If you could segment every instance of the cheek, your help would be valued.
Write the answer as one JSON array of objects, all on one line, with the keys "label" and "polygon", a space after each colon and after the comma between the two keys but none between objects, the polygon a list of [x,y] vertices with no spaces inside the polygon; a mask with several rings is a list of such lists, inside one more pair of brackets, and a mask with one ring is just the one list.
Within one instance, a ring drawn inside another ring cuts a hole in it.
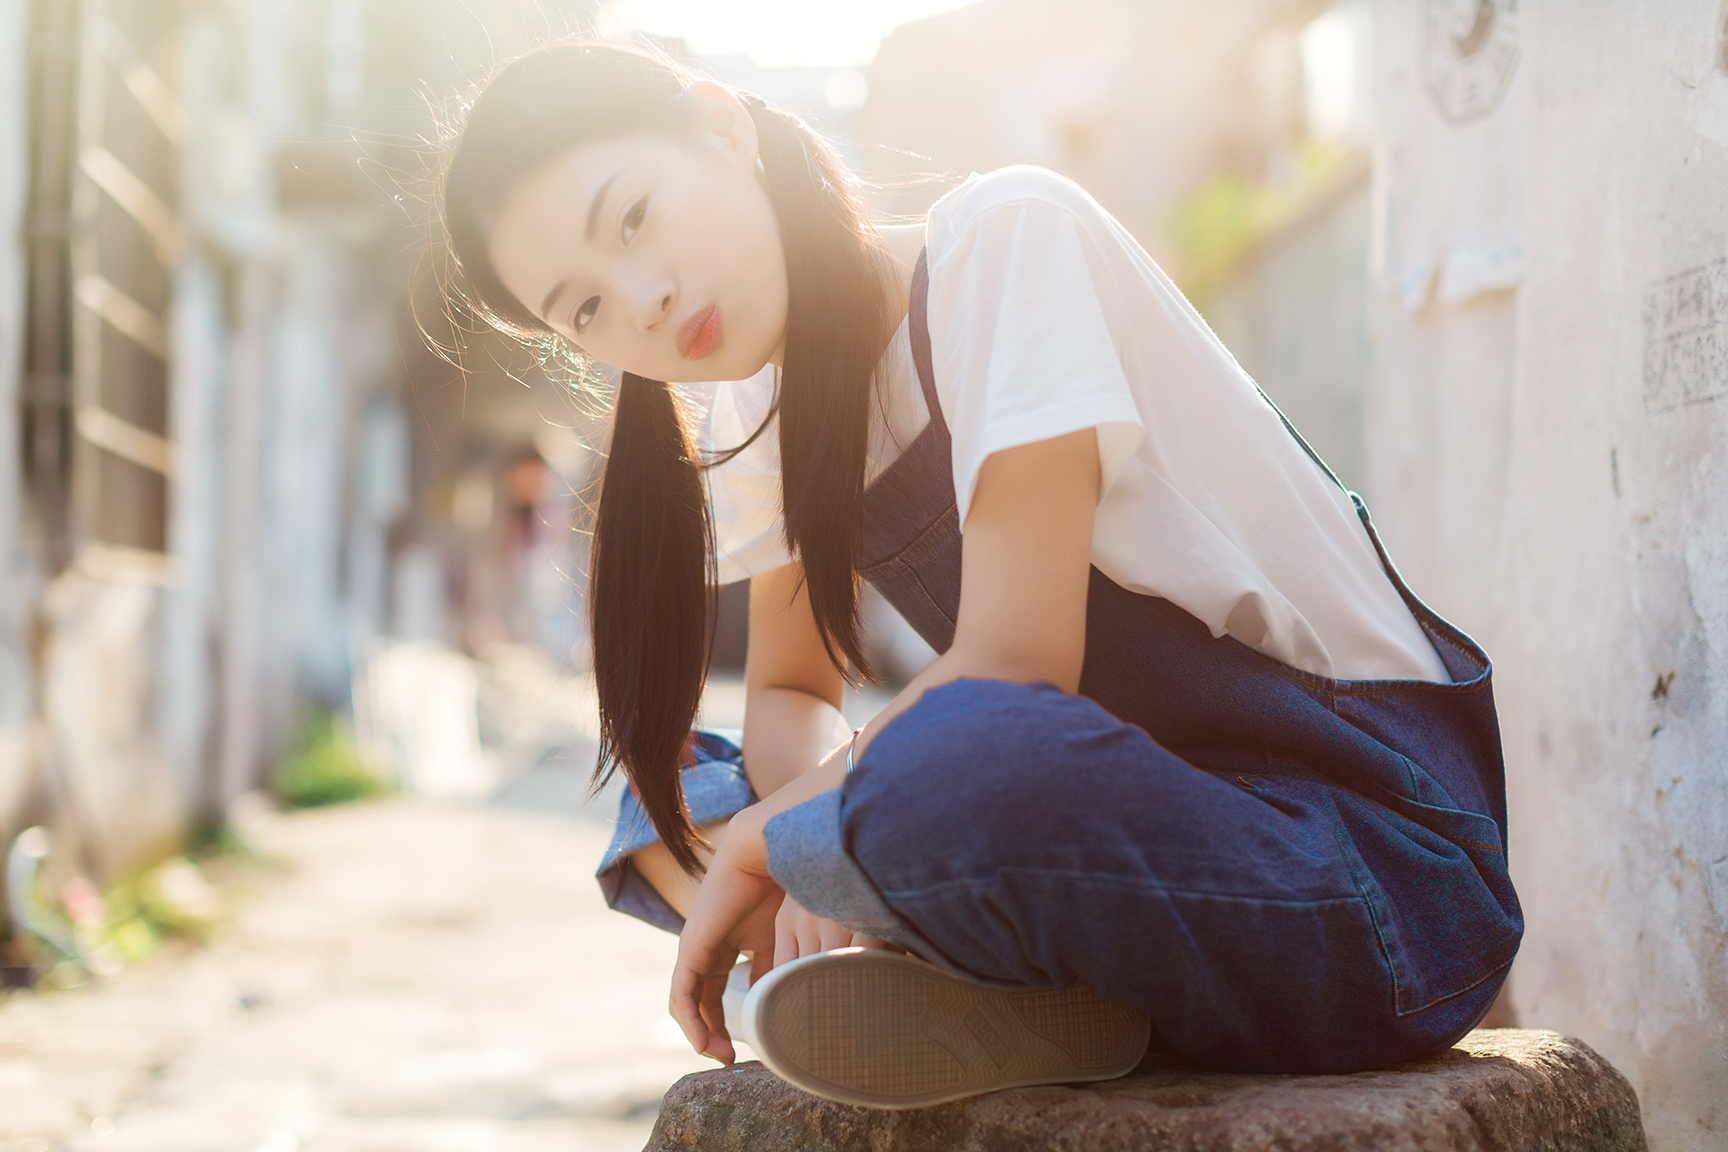
[{"label": "cheek", "polygon": [[565,337],[583,355],[611,368],[657,379],[664,367],[645,354],[645,340],[628,316],[615,309],[602,309],[602,313],[580,337]]},{"label": "cheek", "polygon": [[748,283],[753,290],[759,290],[770,269],[779,259],[780,242],[777,222],[771,205],[755,180],[728,169],[715,173],[713,183],[693,191],[690,241],[715,258],[714,272],[734,281]]},{"label": "cheek", "polygon": [[745,272],[743,277],[765,320],[783,324],[787,300],[786,268],[777,220],[771,207],[764,197],[756,196],[744,206],[746,211],[734,234],[738,250],[735,267]]}]

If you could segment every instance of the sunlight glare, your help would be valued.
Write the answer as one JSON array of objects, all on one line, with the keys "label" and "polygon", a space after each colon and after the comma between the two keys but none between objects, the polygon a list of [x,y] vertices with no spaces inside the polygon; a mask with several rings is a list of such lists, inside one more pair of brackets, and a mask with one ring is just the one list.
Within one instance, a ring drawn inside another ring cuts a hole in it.
[{"label": "sunlight glare", "polygon": [[1373,33],[1372,10],[1364,0],[1345,0],[1310,22],[1301,32],[1299,46],[1304,82],[1308,124],[1316,138],[1338,140],[1361,135],[1365,129],[1370,96],[1368,65]]},{"label": "sunlight glare", "polygon": [[747,55],[753,63],[763,67],[860,67],[873,61],[882,38],[900,24],[966,5],[971,0],[663,0],[616,0],[612,13],[624,25],[652,35],[683,38],[692,53],[699,56]]}]

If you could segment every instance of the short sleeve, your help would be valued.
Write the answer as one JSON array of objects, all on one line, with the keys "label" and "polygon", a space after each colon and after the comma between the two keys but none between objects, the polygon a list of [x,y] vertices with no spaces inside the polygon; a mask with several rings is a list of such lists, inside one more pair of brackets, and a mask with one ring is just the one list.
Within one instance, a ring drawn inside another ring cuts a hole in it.
[{"label": "short sleeve", "polygon": [[[742,452],[707,471],[715,535],[716,581],[721,584],[732,583],[792,563],[784,537],[781,507],[780,456],[776,425],[771,425]],[[718,384],[704,448],[724,453],[746,442],[768,417],[773,405],[773,369],[769,367],[753,379]]]},{"label": "short sleeve", "polygon": [[974,211],[959,211],[944,219],[941,236],[932,235],[928,313],[936,388],[953,437],[953,477],[958,507],[965,517],[983,461],[996,452],[1090,428],[1097,429],[1104,493],[1108,492],[1139,445],[1144,428],[1112,330],[1121,310],[1107,284],[1099,285],[1102,263],[1090,249],[1094,241],[1068,207],[1037,196],[988,202]]}]

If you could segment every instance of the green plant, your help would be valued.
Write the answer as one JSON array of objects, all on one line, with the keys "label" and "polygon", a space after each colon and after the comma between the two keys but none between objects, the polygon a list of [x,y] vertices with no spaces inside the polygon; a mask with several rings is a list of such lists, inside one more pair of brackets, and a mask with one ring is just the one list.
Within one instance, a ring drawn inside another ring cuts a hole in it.
[{"label": "green plant", "polygon": [[311,807],[350,802],[378,795],[384,791],[383,783],[362,757],[352,738],[333,713],[325,712],[312,716],[304,725],[299,749],[280,764],[273,775],[273,791],[283,803],[291,807]]},{"label": "green plant", "polygon": [[1224,285],[1240,261],[1275,232],[1302,213],[1327,186],[1347,156],[1347,151],[1336,145],[1307,140],[1287,175],[1276,183],[1251,179],[1234,172],[1223,172],[1191,196],[1178,203],[1169,216],[1164,230],[1178,256],[1176,276],[1180,288],[1199,307],[1204,308]]}]

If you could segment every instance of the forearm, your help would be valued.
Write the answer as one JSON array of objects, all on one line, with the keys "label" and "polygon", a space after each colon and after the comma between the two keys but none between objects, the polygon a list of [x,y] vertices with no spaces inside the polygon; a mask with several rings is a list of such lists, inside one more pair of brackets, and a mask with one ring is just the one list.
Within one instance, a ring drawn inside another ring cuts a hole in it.
[{"label": "forearm", "polygon": [[965,677],[1027,684],[1046,682],[1069,694],[1078,692],[1084,658],[1093,510],[1098,500],[1100,477],[1096,435],[1090,429],[992,454],[981,468],[971,511],[964,522],[960,606],[953,643],[859,733],[854,751],[859,756],[885,725],[918,702],[925,691]]},{"label": "forearm", "polygon": [[918,674],[857,734],[853,758],[861,757],[868,745],[887,724],[917,703],[926,691],[965,678],[1027,683],[1048,682],[1069,693],[1078,691],[1079,667],[1084,653],[1061,648],[1054,649],[1016,644],[1011,637],[1007,643],[967,642],[963,635],[945,652]]},{"label": "forearm", "polygon": [[[847,750],[854,749],[854,764],[877,732],[920,699],[925,691],[962,678],[1055,682],[1069,692],[1076,688],[1078,669],[1071,674],[1049,655],[1012,646],[963,645],[957,644],[919,674],[859,732],[854,743],[849,731],[841,730],[837,744],[830,739],[824,753],[804,763],[815,765],[796,772],[783,785],[767,794],[758,785],[759,802],[741,812],[734,820],[740,834],[759,837],[764,826],[775,816],[845,783]],[[794,703],[791,707],[802,710],[810,705]],[[751,752],[746,748],[746,765]]]},{"label": "forearm", "polygon": [[767,797],[812,768],[850,736],[850,731],[839,709],[828,701],[800,689],[771,685],[752,685],[747,692],[743,744],[745,771],[758,797]]},{"label": "forearm", "polygon": [[[790,781],[810,771],[839,746],[843,758],[845,742],[851,735],[838,709],[818,697],[791,688],[754,687],[747,693],[744,742],[745,771],[759,798],[777,794]],[[698,880],[682,871],[662,844],[656,842],[635,853],[632,863],[679,915],[688,915],[698,889]],[[703,829],[706,835],[717,841],[724,838],[728,825],[723,821]],[[707,863],[708,852],[699,853]],[[810,795],[826,790],[818,787]]]}]

